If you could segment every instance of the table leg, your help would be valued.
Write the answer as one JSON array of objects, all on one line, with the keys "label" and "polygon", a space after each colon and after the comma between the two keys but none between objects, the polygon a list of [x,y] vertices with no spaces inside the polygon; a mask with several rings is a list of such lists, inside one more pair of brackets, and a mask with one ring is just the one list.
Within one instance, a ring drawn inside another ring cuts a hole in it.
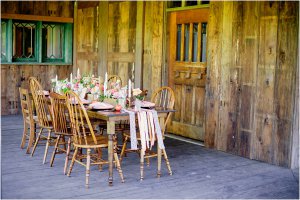
[{"label": "table leg", "polygon": [[113,136],[115,133],[115,122],[113,121],[107,121],[107,126],[108,142],[108,154],[109,170],[109,175],[108,182],[109,180],[109,185],[112,186],[113,182]]},{"label": "table leg", "polygon": [[[161,175],[161,163],[162,155],[162,151],[159,147],[158,142],[157,144],[157,163],[158,161],[157,165],[158,163],[157,170],[157,177],[160,177]],[[164,127],[165,118],[164,117],[161,117],[159,118],[160,126],[163,133]]]}]

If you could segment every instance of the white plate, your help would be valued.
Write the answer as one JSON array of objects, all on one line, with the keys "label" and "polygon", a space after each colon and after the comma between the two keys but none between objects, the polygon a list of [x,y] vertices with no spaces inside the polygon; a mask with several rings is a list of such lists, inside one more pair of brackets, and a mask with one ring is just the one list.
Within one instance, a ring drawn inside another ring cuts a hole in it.
[{"label": "white plate", "polygon": [[150,108],[151,107],[155,107],[155,103],[147,101],[142,101],[141,106],[142,107],[143,107],[146,108],[144,107]]},{"label": "white plate", "polygon": [[93,109],[102,110],[107,110],[112,109],[115,107],[112,105],[107,103],[101,102],[96,102],[89,105],[89,107]]},{"label": "white plate", "polygon": [[[90,100],[82,99],[79,100],[84,104],[89,104],[92,102]],[[72,103],[74,104],[78,104],[77,100],[76,99],[72,99]]]}]

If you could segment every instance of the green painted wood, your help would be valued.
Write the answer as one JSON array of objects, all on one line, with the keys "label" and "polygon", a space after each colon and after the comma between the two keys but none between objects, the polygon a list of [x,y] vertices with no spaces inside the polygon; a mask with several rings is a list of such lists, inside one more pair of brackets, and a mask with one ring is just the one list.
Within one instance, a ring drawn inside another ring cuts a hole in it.
[{"label": "green painted wood", "polygon": [[64,50],[63,48],[64,56],[64,62],[67,63],[72,64],[72,55],[73,39],[72,34],[73,28],[73,24],[67,23],[69,24],[65,24],[64,35]]},{"label": "green painted wood", "polygon": [[42,61],[42,23],[40,20],[38,23],[37,21],[36,30],[36,41],[35,50],[36,48],[35,54],[36,59],[37,57],[37,62],[41,63]]}]

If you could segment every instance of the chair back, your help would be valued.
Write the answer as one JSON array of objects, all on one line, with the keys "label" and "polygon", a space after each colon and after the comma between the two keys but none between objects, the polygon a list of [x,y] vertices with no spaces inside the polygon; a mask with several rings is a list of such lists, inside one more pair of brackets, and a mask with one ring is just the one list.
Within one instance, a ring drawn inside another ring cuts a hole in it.
[{"label": "chair back", "polygon": [[57,133],[63,133],[68,134],[68,121],[69,123],[67,112],[68,114],[68,110],[66,104],[66,96],[64,95],[62,95],[52,92],[50,94],[51,107],[52,121],[52,122],[54,130]]},{"label": "chair back", "polygon": [[174,108],[175,100],[175,96],[173,91],[170,87],[164,86],[155,91],[152,96],[151,101],[151,102],[155,103],[156,106],[161,107],[172,109]]},{"label": "chair back", "polygon": [[32,94],[38,118],[39,125],[43,127],[50,127],[51,121],[50,117],[49,119],[50,113],[49,108],[47,102],[44,92],[43,88],[36,78],[34,77],[30,77],[29,80],[30,89]]},{"label": "chair back", "polygon": [[28,121],[33,122],[33,108],[31,102],[31,101],[28,90],[23,88],[19,87],[20,98],[22,113],[24,121]]},{"label": "chair back", "polygon": [[93,143],[97,145],[97,141],[90,121],[85,108],[77,94],[72,91],[68,91],[66,94],[66,102],[70,117],[72,134],[73,138],[73,142],[76,144],[83,145],[91,145],[91,143],[87,141],[87,136],[90,135],[92,136]]},{"label": "chair back", "polygon": [[[156,106],[170,109],[174,109],[175,100],[175,96],[174,91],[169,87],[165,86],[156,90],[153,94],[151,100],[151,102],[155,103]],[[169,121],[171,117],[172,113],[170,112],[169,112],[165,120],[164,127],[161,127],[162,133],[164,134],[167,124]]]},{"label": "chair back", "polygon": [[122,87],[122,81],[121,77],[120,77],[117,75],[111,75],[109,79],[108,80],[108,88],[112,87],[111,86],[112,81],[113,82],[117,82],[119,79],[120,83],[120,87]]}]

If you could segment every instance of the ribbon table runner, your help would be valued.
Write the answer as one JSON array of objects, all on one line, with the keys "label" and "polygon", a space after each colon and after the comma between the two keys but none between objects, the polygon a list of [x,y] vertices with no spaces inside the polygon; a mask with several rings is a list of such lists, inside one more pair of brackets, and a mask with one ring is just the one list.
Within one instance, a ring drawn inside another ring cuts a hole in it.
[{"label": "ribbon table runner", "polygon": [[135,117],[135,112],[124,109],[123,110],[123,111],[128,113],[129,115],[130,125],[130,129],[131,145],[131,149],[136,150],[137,150],[137,145],[136,132]]}]

